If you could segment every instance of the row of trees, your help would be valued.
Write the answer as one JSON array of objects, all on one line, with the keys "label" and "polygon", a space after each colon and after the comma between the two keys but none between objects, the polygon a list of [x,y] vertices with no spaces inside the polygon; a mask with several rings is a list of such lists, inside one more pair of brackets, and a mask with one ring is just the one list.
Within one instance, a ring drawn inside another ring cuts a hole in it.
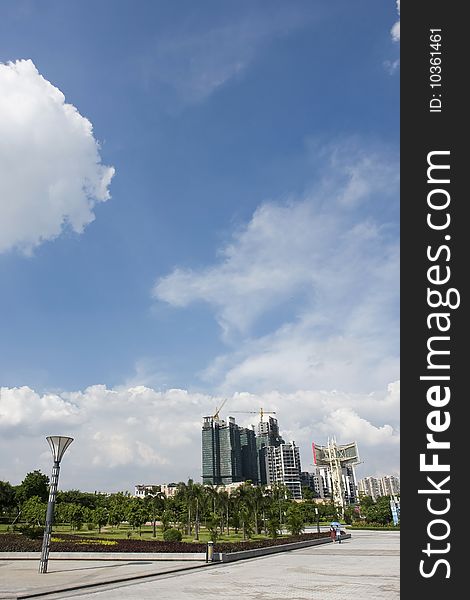
[{"label": "row of trees", "polygon": [[[302,531],[306,523],[315,523],[317,519],[326,521],[338,518],[337,510],[333,503],[317,504],[312,500],[299,503],[292,500],[288,489],[282,485],[275,485],[270,488],[246,483],[230,494],[225,490],[211,486],[204,486],[189,479],[187,483],[179,482],[175,496],[166,498],[158,486],[150,490],[145,498],[134,498],[128,493],[119,493],[107,495],[87,493],[76,490],[58,492],[56,502],[55,523],[69,523],[73,529],[79,530],[84,527],[100,529],[107,525],[117,528],[124,522],[141,531],[141,526],[148,522],[153,523],[153,535],[156,536],[157,521],[163,530],[175,529],[197,540],[202,526],[209,530],[214,541],[221,535],[241,532],[244,540],[260,532],[275,538],[283,528],[296,535]],[[47,476],[37,471],[28,474],[20,485],[15,487],[6,482],[0,482],[0,509],[3,514],[30,524],[44,524],[49,481]],[[389,497],[374,502],[366,497],[360,507],[352,508],[346,512],[347,523],[360,518],[370,522],[387,524],[391,521]]]}]

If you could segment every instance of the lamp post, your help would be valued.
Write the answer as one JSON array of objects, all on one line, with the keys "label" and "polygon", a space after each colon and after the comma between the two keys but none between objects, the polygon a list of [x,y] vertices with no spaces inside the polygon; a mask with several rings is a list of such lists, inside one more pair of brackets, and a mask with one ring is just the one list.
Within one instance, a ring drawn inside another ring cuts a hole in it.
[{"label": "lamp post", "polygon": [[53,459],[53,463],[52,474],[50,484],[45,527],[40,561],[39,566],[39,573],[47,573],[47,569],[54,513],[54,509],[59,477],[60,466],[60,462],[68,446],[73,442],[73,438],[65,436],[48,436],[46,438],[52,451]]},{"label": "lamp post", "polygon": [[314,509],[315,511],[317,523],[317,533],[320,533],[319,518],[319,511],[318,507],[315,507]]}]

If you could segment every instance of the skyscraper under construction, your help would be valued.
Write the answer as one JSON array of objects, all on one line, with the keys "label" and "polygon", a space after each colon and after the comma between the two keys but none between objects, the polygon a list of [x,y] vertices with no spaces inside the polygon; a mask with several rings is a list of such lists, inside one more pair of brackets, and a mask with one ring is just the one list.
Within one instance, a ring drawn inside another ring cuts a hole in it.
[{"label": "skyscraper under construction", "polygon": [[285,485],[296,499],[301,498],[300,474],[301,470],[299,450],[294,442],[286,444],[280,434],[277,419],[269,417],[267,421],[260,420],[256,434],[254,429],[239,427],[232,416],[227,421],[220,419],[217,415],[204,417],[202,432],[202,484],[221,485],[250,480],[253,484],[271,484],[279,483]]},{"label": "skyscraper under construction", "polygon": [[227,424],[225,421],[205,416],[202,431],[202,452],[203,484],[222,484],[231,483],[238,480],[240,468],[241,458],[239,450],[239,433],[232,423]]}]

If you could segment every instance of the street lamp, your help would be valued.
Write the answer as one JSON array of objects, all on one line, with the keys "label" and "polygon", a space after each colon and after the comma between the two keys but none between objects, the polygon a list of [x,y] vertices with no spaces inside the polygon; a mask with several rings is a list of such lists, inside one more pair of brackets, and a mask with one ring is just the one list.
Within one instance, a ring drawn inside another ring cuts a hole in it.
[{"label": "street lamp", "polygon": [[319,518],[319,511],[318,507],[315,507],[314,509],[315,511],[317,523],[317,533],[320,533]]},{"label": "street lamp", "polygon": [[60,462],[68,446],[73,442],[73,438],[65,436],[48,436],[46,438],[52,451],[53,459],[53,465],[50,485],[45,527],[40,561],[39,566],[39,573],[47,573],[47,569],[53,521],[54,513],[54,508],[57,490],[60,467]]}]

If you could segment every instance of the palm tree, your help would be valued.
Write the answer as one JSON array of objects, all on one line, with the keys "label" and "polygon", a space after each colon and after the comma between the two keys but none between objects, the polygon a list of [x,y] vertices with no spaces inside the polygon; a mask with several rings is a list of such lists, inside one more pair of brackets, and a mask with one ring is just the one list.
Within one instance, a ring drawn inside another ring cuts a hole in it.
[{"label": "palm tree", "polygon": [[150,491],[146,490],[146,494],[144,499],[144,503],[146,504],[148,512],[152,520],[153,530],[153,537],[156,538],[156,522],[157,514],[162,514],[165,508],[165,503],[166,497],[164,493],[160,491],[160,486],[152,486]]},{"label": "palm tree", "polygon": [[290,493],[287,487],[284,484],[276,483],[272,487],[272,498],[273,502],[277,504],[278,509],[279,513],[279,521],[282,526],[282,522],[283,524],[284,511],[287,499],[289,498]]},{"label": "palm tree", "polygon": [[302,512],[300,506],[295,503],[292,503],[287,510],[287,528],[292,535],[299,535],[304,529],[304,522]]},{"label": "palm tree", "polygon": [[176,499],[180,500],[183,510],[187,515],[186,534],[191,536],[192,528],[192,515],[191,511],[192,507],[192,496],[193,488],[192,490],[194,484],[192,479],[188,479],[188,483],[180,482],[178,483],[177,488]]},{"label": "palm tree", "polygon": [[206,486],[206,488],[212,501],[212,508],[213,512],[217,512],[216,511],[218,500],[218,496],[219,492],[218,491],[218,487],[214,485],[209,485],[211,486]]},{"label": "palm tree", "polygon": [[221,490],[218,495],[219,504],[221,517],[221,533],[224,534],[224,518],[225,520],[225,525],[227,529],[227,535],[229,535],[229,515],[230,501],[230,497],[229,493],[225,490]]},{"label": "palm tree", "polygon": [[242,484],[237,490],[236,494],[238,497],[238,511],[243,531],[243,540],[250,536],[252,530],[251,525],[255,514],[254,505],[254,498],[253,487],[249,484]]},{"label": "palm tree", "polygon": [[200,511],[203,507],[203,503],[204,489],[202,485],[198,483],[193,485],[192,494],[195,505],[195,539],[199,541],[200,519]]}]

